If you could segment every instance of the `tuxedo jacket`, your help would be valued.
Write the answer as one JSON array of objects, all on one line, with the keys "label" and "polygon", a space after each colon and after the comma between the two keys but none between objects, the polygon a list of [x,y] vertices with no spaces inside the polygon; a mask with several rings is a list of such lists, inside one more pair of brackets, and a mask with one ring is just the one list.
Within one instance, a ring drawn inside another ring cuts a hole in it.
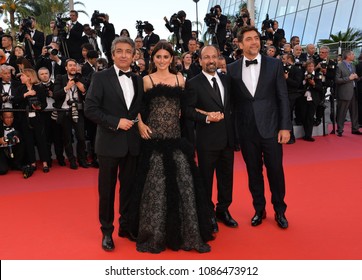
[{"label": "tuxedo jacket", "polygon": [[78,22],[70,29],[68,36],[69,36],[67,40],[66,41],[69,54],[70,58],[76,59],[78,61],[82,58],[81,47],[82,43],[83,25]]},{"label": "tuxedo jacket", "polygon": [[[21,83],[15,80],[11,80],[10,83],[11,96],[15,96],[17,93],[18,88],[21,86]],[[0,77],[0,91],[1,95],[6,94],[6,93],[3,88],[2,80]],[[0,98],[0,110],[2,107],[2,98]],[[16,105],[15,107],[13,103],[13,107],[16,108]]]},{"label": "tuxedo jacket", "polygon": [[245,61],[243,57],[233,63],[229,64],[227,72],[231,79],[233,96],[236,126],[238,130],[240,138],[245,137],[250,137],[250,131],[256,126],[259,133],[262,138],[272,138],[278,135],[279,130],[291,130],[292,126],[290,116],[290,112],[288,95],[286,83],[283,73],[283,66],[280,60],[262,55],[261,60],[260,74],[254,97],[251,94],[242,80],[242,63]]},{"label": "tuxedo jacket", "polygon": [[95,71],[95,70],[87,61],[82,67],[82,75],[86,83],[85,85],[87,89],[88,88],[89,88],[92,76]]},{"label": "tuxedo jacket", "polygon": [[25,43],[25,49],[26,57],[31,60],[32,64],[33,62],[33,58],[32,60],[33,57],[35,62],[37,58],[41,54],[43,46],[44,46],[45,38],[44,33],[40,31],[36,30],[35,31],[32,38],[35,42],[35,45],[31,44],[31,47],[34,53],[34,57],[32,56],[31,51],[29,45],[26,41],[28,40],[26,38],[25,40],[25,35],[23,32],[19,37],[19,41]]},{"label": "tuxedo jacket", "polygon": [[50,76],[54,70],[54,77],[56,77],[58,75],[62,75],[66,74],[65,64],[66,60],[66,58],[64,57],[60,57],[61,63],[60,65],[56,63],[55,63],[54,68],[53,70],[52,60],[47,57],[41,56],[39,56],[36,64],[36,68],[38,71],[41,67],[45,67],[49,70]]},{"label": "tuxedo jacket", "polygon": [[[54,84],[54,90],[53,97],[55,101],[53,105],[55,109],[56,108],[60,109],[62,106],[65,100],[67,92],[63,90],[69,81],[68,74],[63,74],[65,75],[57,75]],[[82,103],[84,100],[84,96],[82,92],[78,89],[78,103]],[[81,81],[85,86],[85,81]]]},{"label": "tuxedo jacket", "polygon": [[[223,104],[219,97],[204,74],[200,73],[186,83],[186,89],[184,95],[184,104],[183,106],[186,117],[196,122],[196,146],[198,149],[209,150],[221,150],[227,147],[234,148],[234,127],[231,115],[232,113],[230,79],[224,75],[218,74],[224,87],[224,102]],[[206,115],[200,113],[195,110],[196,108],[208,112],[215,112],[219,111],[224,113],[224,119],[219,122],[206,123]]]},{"label": "tuxedo jacket", "polygon": [[160,39],[160,38],[157,34],[153,33],[151,33],[150,37],[149,35],[145,36],[143,45],[144,45],[147,50],[149,50],[151,45],[153,45],[157,44]]},{"label": "tuxedo jacket", "polygon": [[[186,19],[182,25],[181,28],[181,38],[183,42],[182,47],[184,52],[188,51],[188,42],[192,36],[192,26],[191,21]],[[180,39],[179,32],[180,26],[171,26],[169,22],[168,21],[165,25],[170,32],[174,32],[175,36],[176,34],[177,42],[177,46],[180,47],[182,46],[179,43]]]},{"label": "tuxedo jacket", "polygon": [[123,90],[119,82],[114,66],[107,69],[93,74],[92,81],[88,90],[85,103],[85,114],[87,118],[97,124],[97,130],[95,146],[95,152],[99,155],[113,157],[124,157],[128,152],[135,156],[139,154],[140,150],[140,138],[137,125],[126,131],[121,129],[117,129],[120,118],[126,118],[130,120],[134,120],[140,111],[141,107],[143,92],[143,82],[141,77],[136,75],[131,76],[134,88],[134,96],[129,109],[127,108]]},{"label": "tuxedo jacket", "polygon": [[[83,35],[82,38],[82,44],[87,43],[91,44],[91,43],[88,36],[87,35]],[[100,51],[98,45],[97,39],[95,38],[94,37],[95,45],[95,50],[99,52]]]},{"label": "tuxedo jacket", "polygon": [[104,53],[110,53],[111,51],[111,47],[112,43],[115,38],[115,29],[113,24],[106,22],[105,21],[101,34],[101,42],[102,48]]},{"label": "tuxedo jacket", "polygon": [[352,71],[352,72],[349,70],[344,61],[343,61],[339,63],[338,64],[336,71],[335,84],[336,82],[336,93],[337,99],[344,100],[351,100],[353,96],[357,82],[356,80],[354,81],[349,80],[349,77],[351,73],[355,73],[356,73],[356,69],[354,65],[352,64],[351,63]]}]

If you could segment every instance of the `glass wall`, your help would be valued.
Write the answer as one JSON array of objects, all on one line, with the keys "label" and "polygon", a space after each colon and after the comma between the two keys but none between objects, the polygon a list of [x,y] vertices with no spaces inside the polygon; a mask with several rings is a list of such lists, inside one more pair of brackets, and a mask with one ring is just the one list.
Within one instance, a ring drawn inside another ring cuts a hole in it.
[{"label": "glass wall", "polygon": [[[299,36],[303,45],[310,43],[316,43],[321,39],[328,39],[330,34],[334,34],[340,31],[344,32],[349,27],[362,30],[362,21],[360,18],[362,10],[362,0],[255,0],[256,25],[259,29],[267,13],[270,19],[277,19],[280,27],[285,30],[287,42],[293,35]],[[209,0],[209,9],[218,3],[221,6],[225,14],[234,16],[239,10],[240,3],[248,1],[236,0]]]}]

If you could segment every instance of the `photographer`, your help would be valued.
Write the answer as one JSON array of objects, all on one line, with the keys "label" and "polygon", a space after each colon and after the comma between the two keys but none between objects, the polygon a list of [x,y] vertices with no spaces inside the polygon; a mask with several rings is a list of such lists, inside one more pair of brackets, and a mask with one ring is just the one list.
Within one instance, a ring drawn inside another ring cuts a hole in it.
[{"label": "photographer", "polygon": [[62,134],[62,129],[60,125],[56,122],[57,118],[57,111],[53,108],[54,100],[54,82],[50,78],[49,69],[43,67],[38,70],[38,76],[40,81],[41,81],[40,85],[44,88],[46,94],[47,106],[45,111],[41,112],[43,116],[44,120],[45,127],[45,131],[47,142],[47,146],[50,157],[48,164],[51,168],[52,163],[51,156],[52,153],[51,148],[52,144],[54,144],[54,149],[57,160],[60,166],[65,166],[64,151],[63,139]]},{"label": "photographer", "polygon": [[329,54],[330,50],[328,46],[321,46],[319,51],[319,55],[314,61],[316,65],[315,69],[317,73],[320,73],[322,77],[323,90],[320,97],[321,103],[317,105],[316,113],[316,117],[314,125],[318,126],[321,122],[323,117],[326,106],[324,103],[325,99],[325,95],[329,86],[331,94],[330,101],[332,110],[331,111],[331,115],[330,117],[333,124],[334,122],[334,102],[335,94],[334,96],[335,89],[335,85],[334,81],[336,73],[337,64],[334,60],[329,58]]},{"label": "photographer", "polygon": [[316,140],[312,137],[314,116],[317,106],[320,102],[320,96],[323,89],[321,75],[315,71],[315,66],[313,60],[308,60],[306,63],[306,71],[304,75],[303,86],[304,92],[304,96],[300,99],[300,107],[301,119],[305,134],[303,138],[306,141],[313,142]]},{"label": "photographer", "polygon": [[19,88],[13,100],[14,105],[21,109],[25,109],[25,112],[21,112],[16,116],[19,116],[19,120],[20,130],[23,136],[26,149],[26,156],[27,154],[26,162],[31,166],[33,170],[36,170],[35,144],[37,147],[40,159],[43,165],[43,172],[45,173],[49,172],[48,163],[50,159],[46,144],[46,137],[44,125],[44,120],[41,111],[45,109],[47,105],[46,98],[46,94],[44,88],[39,83],[36,72],[32,69],[25,69],[21,72],[20,79],[22,84]]},{"label": "photographer", "polygon": [[65,66],[66,57],[61,57],[59,51],[59,44],[55,42],[53,42],[49,44],[51,45],[45,46],[43,47],[41,55],[39,56],[37,61],[36,68],[38,70],[43,67],[45,67],[49,70],[50,76],[51,81],[54,82],[56,76],[60,74],[61,75],[62,75],[66,73]]},{"label": "photographer", "polygon": [[219,50],[223,50],[224,48],[225,43],[226,39],[226,30],[227,18],[226,16],[221,14],[222,10],[220,5],[216,5],[210,9],[210,13],[206,14],[204,21],[208,27],[208,33],[213,35],[212,40],[212,44],[215,44],[219,46]]},{"label": "photographer", "polygon": [[165,16],[164,19],[166,23],[165,25],[170,32],[174,32],[177,42],[177,46],[176,44],[177,49],[181,49],[182,53],[188,51],[188,49],[187,45],[189,40],[192,36],[191,31],[192,33],[192,25],[190,20],[186,19],[186,13],[182,10],[177,13],[178,14],[173,14],[170,19],[170,22]]},{"label": "photographer", "polygon": [[100,35],[102,48],[104,53],[107,58],[109,68],[112,64],[113,66],[113,61],[111,51],[111,47],[112,43],[115,38],[115,29],[113,24],[109,23],[109,16],[106,14],[100,14],[102,15],[97,17],[97,18],[100,23],[104,23]]},{"label": "photographer", "polygon": [[21,170],[24,154],[24,146],[22,141],[20,141],[20,136],[18,130],[14,126],[14,116],[12,112],[2,112],[0,119],[1,124],[0,125],[0,175],[4,175],[11,169],[17,170]]},{"label": "photographer", "polygon": [[12,36],[8,34],[5,34],[1,36],[2,48],[3,51],[5,56],[3,60],[2,58],[2,62],[10,65],[14,67],[15,67],[16,56],[14,55],[13,43],[13,38]]},{"label": "photographer", "polygon": [[13,99],[18,87],[20,85],[18,81],[14,80],[12,80],[12,71],[14,71],[14,67],[7,65],[1,65],[0,68],[0,75],[1,79],[0,88],[1,95],[0,102],[0,107],[1,109],[6,108],[13,108]]},{"label": "photographer", "polygon": [[100,53],[100,52],[97,41],[97,35],[95,31],[91,28],[89,24],[84,24],[83,26],[83,30],[85,35],[82,36],[82,40],[83,44],[86,43],[88,43],[92,45],[94,49],[95,50]]},{"label": "photographer", "polygon": [[[303,92],[302,88],[303,74],[302,70],[299,67],[295,66],[295,61],[293,56],[289,54],[284,54],[282,57],[283,66],[284,70],[284,78],[286,79],[291,116],[291,120],[293,121],[293,113],[297,103],[297,100],[301,98]],[[288,144],[291,144],[295,143],[295,138],[294,133],[292,127],[290,141],[289,139]]]},{"label": "photographer", "polygon": [[81,50],[80,47],[82,44],[83,25],[82,24],[78,22],[78,12],[74,10],[71,10],[69,15],[70,17],[70,23],[67,27],[68,31],[66,38],[66,44],[69,56],[69,58],[72,58],[79,62],[82,58]]},{"label": "photographer", "polygon": [[36,63],[36,58],[41,55],[42,49],[43,45],[44,47],[44,33],[37,30],[36,29],[36,21],[34,17],[30,17],[28,18],[23,20],[20,26],[18,38],[20,42],[25,42],[25,46],[26,56],[32,63],[34,66]]},{"label": "photographer", "polygon": [[143,27],[144,30],[147,35],[145,37],[143,41],[143,44],[146,49],[145,58],[149,58],[149,52],[151,45],[156,45],[160,39],[159,35],[158,35],[152,32],[154,31],[153,25],[145,21]]},{"label": "photographer", "polygon": [[243,7],[244,8],[241,8],[239,15],[236,17],[234,25],[233,30],[234,37],[237,37],[238,32],[239,34],[240,29],[246,26],[255,26],[255,24],[254,20],[251,19],[250,14],[247,8]]},{"label": "photographer", "polygon": [[55,100],[54,107],[58,109],[64,109],[67,111],[58,111],[58,116],[57,120],[59,124],[61,124],[63,130],[64,144],[66,155],[69,160],[71,169],[77,169],[78,167],[73,151],[72,140],[72,129],[74,129],[77,142],[77,156],[79,165],[84,168],[88,168],[88,164],[86,161],[86,152],[85,154],[86,146],[85,141],[84,120],[83,107],[84,95],[86,91],[85,83],[80,74],[77,73],[77,62],[73,59],[68,59],[65,66],[67,73],[64,75],[58,75],[56,78],[54,88],[54,98]]}]

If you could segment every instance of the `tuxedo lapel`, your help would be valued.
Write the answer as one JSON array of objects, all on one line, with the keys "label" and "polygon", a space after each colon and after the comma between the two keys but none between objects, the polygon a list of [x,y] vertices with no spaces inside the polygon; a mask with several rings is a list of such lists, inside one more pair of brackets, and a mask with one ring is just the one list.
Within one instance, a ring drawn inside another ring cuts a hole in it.
[{"label": "tuxedo lapel", "polygon": [[134,94],[130,107],[130,111],[132,107],[134,105],[136,100],[137,100],[138,94],[139,85],[138,84],[138,79],[136,75],[132,73],[132,76],[131,76],[133,84],[134,90]]},{"label": "tuxedo lapel", "polygon": [[242,71],[244,59],[244,57],[240,58],[242,59],[239,59],[238,67],[237,71],[238,70],[237,76],[240,77],[240,83],[239,85],[241,89],[241,92],[244,92],[246,96],[250,99],[253,99],[253,97],[249,90],[248,89],[243,81]]},{"label": "tuxedo lapel", "polygon": [[108,69],[109,73],[110,84],[113,86],[118,96],[121,98],[122,102],[122,103],[126,109],[127,110],[128,110],[127,107],[126,102],[125,100],[123,91],[121,86],[117,75],[115,71],[114,67],[112,67]]},{"label": "tuxedo lapel", "polygon": [[221,100],[220,99],[220,98],[204,74],[202,74],[201,77],[201,83],[204,88],[205,88],[205,92],[210,95],[213,101],[215,101],[219,107],[223,109],[223,105]]},{"label": "tuxedo lapel", "polygon": [[223,107],[226,107],[229,102],[229,94],[228,89],[229,89],[226,83],[226,80],[224,75],[220,74],[218,74],[220,78],[224,88],[224,98]]},{"label": "tuxedo lapel", "polygon": [[262,81],[263,81],[265,76],[267,75],[267,70],[266,59],[262,54],[261,59],[260,72],[258,81],[257,86],[255,91],[255,95],[257,95],[260,90],[260,89],[262,85]]}]

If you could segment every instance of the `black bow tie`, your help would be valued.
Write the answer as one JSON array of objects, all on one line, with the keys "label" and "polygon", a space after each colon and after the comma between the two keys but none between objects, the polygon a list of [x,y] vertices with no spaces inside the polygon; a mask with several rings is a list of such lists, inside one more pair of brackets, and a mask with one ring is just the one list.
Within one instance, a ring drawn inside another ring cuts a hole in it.
[{"label": "black bow tie", "polygon": [[119,76],[126,75],[129,79],[132,75],[132,72],[128,71],[130,72],[123,72],[121,69],[119,72]]},{"label": "black bow tie", "polygon": [[4,50],[4,53],[9,53],[10,55],[11,51],[7,50]]},{"label": "black bow tie", "polygon": [[249,65],[254,64],[258,64],[258,63],[257,59],[253,59],[255,60],[246,60],[245,59],[246,67],[249,67]]},{"label": "black bow tie", "polygon": [[3,85],[10,85],[10,82],[2,82]]}]

